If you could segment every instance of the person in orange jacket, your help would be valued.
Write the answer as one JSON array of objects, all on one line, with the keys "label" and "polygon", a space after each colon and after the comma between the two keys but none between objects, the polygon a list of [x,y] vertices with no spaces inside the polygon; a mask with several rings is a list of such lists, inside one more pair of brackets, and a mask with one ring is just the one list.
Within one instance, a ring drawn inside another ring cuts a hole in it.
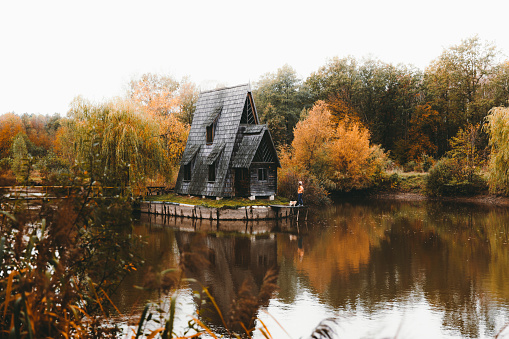
[{"label": "person in orange jacket", "polygon": [[304,191],[304,188],[302,184],[302,181],[299,181],[298,192],[297,201],[297,205],[295,206],[303,206],[303,199],[302,199]]}]

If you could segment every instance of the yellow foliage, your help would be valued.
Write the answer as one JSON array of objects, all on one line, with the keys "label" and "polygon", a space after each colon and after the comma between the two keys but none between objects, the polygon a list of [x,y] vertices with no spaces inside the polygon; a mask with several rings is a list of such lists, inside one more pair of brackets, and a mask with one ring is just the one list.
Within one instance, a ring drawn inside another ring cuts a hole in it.
[{"label": "yellow foliage", "polygon": [[335,190],[343,190],[360,189],[369,186],[376,172],[380,171],[386,156],[379,146],[370,146],[370,133],[356,120],[351,120],[347,114],[336,122],[327,105],[319,100],[310,111],[306,119],[298,123],[294,131],[294,140],[292,144],[291,157],[284,153],[280,155],[282,159],[282,166],[293,166],[299,168],[303,171],[308,171],[319,179],[327,188]]},{"label": "yellow foliage", "polygon": [[332,179],[334,182],[339,183],[341,188],[345,188],[350,187],[361,188],[366,186],[371,177],[375,172],[377,166],[371,166],[371,159],[374,149],[370,146],[369,139],[370,135],[368,130],[360,128],[358,124],[349,122],[348,118],[340,121],[338,124],[335,137],[330,144],[329,154],[333,167],[334,175]]},{"label": "yellow foliage", "polygon": [[333,129],[330,112],[323,101],[318,101],[309,112],[308,116],[305,120],[298,122],[294,130],[294,139],[292,143],[293,153],[293,158],[298,166],[301,166],[309,170],[317,160],[324,152],[333,135]]}]

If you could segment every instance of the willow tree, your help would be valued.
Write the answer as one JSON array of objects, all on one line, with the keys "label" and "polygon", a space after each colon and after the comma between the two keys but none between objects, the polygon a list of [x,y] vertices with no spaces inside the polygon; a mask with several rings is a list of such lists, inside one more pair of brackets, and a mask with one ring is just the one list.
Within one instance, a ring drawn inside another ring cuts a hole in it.
[{"label": "willow tree", "polygon": [[494,192],[501,192],[509,196],[509,112],[509,108],[505,107],[495,107],[490,110],[486,120],[485,128],[489,136],[489,143],[491,147],[491,150],[489,166],[489,182],[490,190]]},{"label": "willow tree", "polygon": [[164,173],[166,158],[164,153],[157,123],[146,116],[140,108],[131,102],[119,100],[101,104],[93,104],[79,97],[73,101],[64,126],[63,134],[60,138],[61,142],[68,142],[67,147],[61,147],[63,157],[71,160],[93,180],[106,184],[121,186],[141,184],[149,177],[153,176],[160,172]]}]

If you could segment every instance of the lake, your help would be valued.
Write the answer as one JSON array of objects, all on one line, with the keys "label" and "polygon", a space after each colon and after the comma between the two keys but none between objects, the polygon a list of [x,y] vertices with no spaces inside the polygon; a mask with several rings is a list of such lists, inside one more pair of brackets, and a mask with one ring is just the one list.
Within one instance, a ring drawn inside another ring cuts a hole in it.
[{"label": "lake", "polygon": [[[203,306],[196,292],[206,285],[226,320],[240,313],[242,304],[257,316],[256,328],[265,326],[274,338],[306,338],[323,319],[334,318],[325,323],[341,338],[494,338],[509,322],[509,212],[508,208],[424,201],[413,202],[356,200],[339,202],[311,213],[308,219],[254,222],[216,222],[142,215],[133,231],[144,236],[147,242],[142,254],[147,264],[125,280],[114,300],[124,316],[118,320],[138,318],[147,300],[159,301],[162,309],[168,309],[169,297],[162,293],[135,290],[134,285],[142,285],[148,275],[178,265],[181,253],[193,243],[200,243],[208,259],[187,272],[186,276],[195,279],[180,288],[177,299],[177,332],[186,327],[191,315],[199,309],[207,326],[218,333],[224,333],[221,318],[209,303]],[[268,273],[273,275],[279,288],[269,297],[257,298],[266,290],[264,280]],[[262,332],[256,330],[253,337],[263,338]],[[149,324],[147,328],[157,328],[158,324]]]}]

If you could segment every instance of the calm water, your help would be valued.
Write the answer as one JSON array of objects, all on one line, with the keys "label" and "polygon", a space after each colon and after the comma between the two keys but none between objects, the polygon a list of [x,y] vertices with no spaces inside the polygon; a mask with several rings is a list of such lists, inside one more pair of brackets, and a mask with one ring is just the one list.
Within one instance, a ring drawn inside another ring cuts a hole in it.
[{"label": "calm water", "polygon": [[[341,338],[493,338],[509,321],[509,209],[426,202],[411,203],[358,201],[339,203],[318,212],[306,222],[274,221],[257,223],[194,221],[186,219],[169,219],[144,215],[135,228],[135,233],[145,235],[147,243],[143,255],[148,264],[126,280],[115,300],[120,309],[131,316],[140,312],[147,300],[168,302],[167,298],[160,299],[157,293],[139,292],[132,285],[142,285],[149,269],[158,272],[178,264],[180,251],[198,238],[208,249],[208,264],[188,273],[198,283],[190,283],[179,291],[177,325],[182,329],[200,305],[191,290],[199,290],[199,284],[207,286],[225,317],[231,313],[242,287],[249,285],[256,295],[262,284],[265,275],[270,268],[278,268],[277,284],[279,288],[268,301],[256,309],[258,317],[267,327],[274,338],[306,338],[321,320],[332,317],[336,319],[331,325]],[[208,327],[221,331],[221,318],[212,312],[204,312]],[[262,338],[261,332],[255,331],[255,338]],[[207,231],[202,237],[196,231]]]}]

